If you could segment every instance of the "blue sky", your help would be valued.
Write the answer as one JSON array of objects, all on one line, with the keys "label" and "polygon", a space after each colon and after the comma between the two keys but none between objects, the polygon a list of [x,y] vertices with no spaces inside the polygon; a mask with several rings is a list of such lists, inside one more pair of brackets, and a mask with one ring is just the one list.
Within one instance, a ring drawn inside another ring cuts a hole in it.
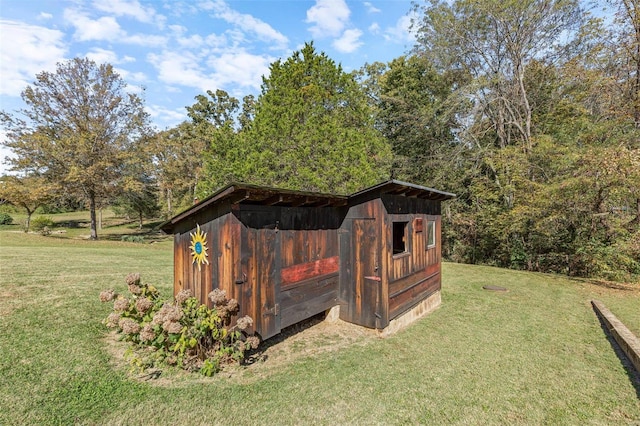
[{"label": "blue sky", "polygon": [[76,57],[88,57],[100,63],[111,63],[129,85],[129,90],[140,93],[144,86],[144,98],[153,122],[160,130],[172,126],[185,119],[185,106],[193,104],[195,95],[220,88],[239,98],[251,93],[258,94],[262,75],[268,73],[268,65],[279,58],[284,59],[308,41],[313,41],[317,49],[326,53],[348,71],[359,68],[367,62],[388,61],[405,53],[414,43],[408,29],[411,1],[399,0],[376,1],[346,0],[204,0],[200,1],[160,0],[67,0],[0,0],[0,100],[2,109],[10,111],[22,107],[20,92],[34,80],[35,74],[43,70],[54,71],[56,62]]}]

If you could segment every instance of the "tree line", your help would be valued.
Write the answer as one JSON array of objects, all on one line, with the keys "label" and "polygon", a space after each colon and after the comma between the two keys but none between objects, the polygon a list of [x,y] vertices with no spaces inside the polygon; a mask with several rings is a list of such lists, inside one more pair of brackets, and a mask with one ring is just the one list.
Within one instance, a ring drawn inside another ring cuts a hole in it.
[{"label": "tree line", "polygon": [[460,0],[449,2],[438,0],[414,5],[416,44],[410,52],[387,63],[366,64],[359,70],[349,73],[309,42],[285,60],[274,61],[257,97],[250,95],[240,100],[217,88],[197,96],[193,105],[187,107],[188,120],[161,132],[152,129],[140,98],[125,91],[125,85],[109,64],[99,65],[82,58],[59,64],[56,72],[41,72],[23,94],[26,107],[16,114],[3,112],[1,117],[8,139],[3,143],[15,153],[11,164],[21,177],[3,177],[0,195],[29,210],[60,195],[84,200],[92,213],[92,237],[96,239],[95,208],[116,203],[140,217],[160,214],[169,217],[231,181],[303,190],[345,194],[393,177],[459,194],[456,200],[445,204],[442,255],[454,261],[489,264],[511,268],[634,281],[640,276],[640,0],[611,0],[612,21],[592,16],[578,0]]}]

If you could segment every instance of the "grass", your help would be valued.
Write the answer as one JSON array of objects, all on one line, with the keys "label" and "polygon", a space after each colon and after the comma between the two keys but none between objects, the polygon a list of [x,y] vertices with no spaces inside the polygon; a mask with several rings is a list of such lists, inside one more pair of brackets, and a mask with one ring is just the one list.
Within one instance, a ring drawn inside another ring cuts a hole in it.
[{"label": "grass", "polygon": [[[172,283],[172,244],[168,239],[155,244],[124,243],[114,238],[96,242],[77,237],[48,237],[4,230],[0,233],[0,425],[27,424],[533,424],[638,424],[640,420],[640,387],[616,355],[588,302],[597,297],[636,334],[640,323],[640,292],[636,289],[616,289],[555,276],[456,264],[444,264],[443,306],[410,327],[387,339],[359,338],[337,350],[305,352],[304,347],[327,346],[327,335],[308,342],[296,342],[290,362],[276,364],[273,359],[209,379],[168,372],[158,381],[137,380],[114,354],[101,321],[109,312],[109,307],[97,301],[100,290],[112,287],[124,292],[124,277],[135,270],[169,296]],[[486,283],[508,287],[507,294],[481,290]],[[287,340],[270,347],[277,351]]]}]

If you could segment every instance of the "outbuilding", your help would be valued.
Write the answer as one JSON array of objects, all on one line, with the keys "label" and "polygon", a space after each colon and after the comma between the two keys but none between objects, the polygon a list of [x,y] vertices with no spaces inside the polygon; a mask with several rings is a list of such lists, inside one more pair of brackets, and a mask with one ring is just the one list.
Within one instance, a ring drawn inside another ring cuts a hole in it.
[{"label": "outbuilding", "polygon": [[253,330],[264,339],[274,336],[286,327],[330,309],[339,309],[339,317],[343,320],[387,333],[404,320],[418,317],[439,305],[441,282],[441,202],[453,198],[454,194],[392,179],[348,196],[287,190],[237,183],[230,184],[164,223],[161,228],[164,232],[174,234],[174,294],[183,289],[190,289],[201,302],[211,305],[206,296],[216,287],[225,290],[228,297],[239,301],[240,316],[249,315],[254,321]]}]

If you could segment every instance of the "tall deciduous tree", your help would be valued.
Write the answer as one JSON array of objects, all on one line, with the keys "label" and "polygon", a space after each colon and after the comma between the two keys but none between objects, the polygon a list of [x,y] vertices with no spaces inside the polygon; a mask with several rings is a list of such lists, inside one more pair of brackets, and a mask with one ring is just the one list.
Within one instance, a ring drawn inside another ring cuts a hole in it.
[{"label": "tall deciduous tree", "polygon": [[89,59],[76,58],[57,65],[56,72],[42,72],[36,76],[36,81],[25,89],[21,95],[27,107],[19,111],[19,117],[2,112],[2,122],[7,132],[7,141],[3,144],[13,151],[15,158],[10,160],[14,170],[37,172],[51,181],[84,198],[89,206],[91,218],[91,239],[97,239],[96,207],[102,200],[109,199],[117,189],[122,175],[122,167],[135,141],[147,131],[147,118],[141,97],[126,91],[126,84],[109,64],[98,65]]},{"label": "tall deciduous tree", "polygon": [[477,114],[489,119],[501,147],[520,141],[526,150],[530,150],[532,145],[532,107],[525,83],[526,68],[532,60],[556,54],[569,43],[582,22],[583,13],[577,0],[458,0],[451,2],[433,0],[424,8],[416,7],[422,14],[422,19],[416,23],[418,38],[418,52],[431,58],[435,64],[445,70],[457,69],[466,71],[473,78],[466,88],[466,95],[473,97],[477,104]]},{"label": "tall deciduous tree", "polygon": [[197,134],[195,127],[191,122],[186,121],[174,127],[158,133],[150,142],[153,159],[153,163],[156,168],[155,172],[161,194],[160,197],[164,204],[163,211],[166,216],[170,217],[176,211],[191,205],[195,196],[196,186],[202,174],[203,160],[203,154],[207,146],[205,140]]}]

